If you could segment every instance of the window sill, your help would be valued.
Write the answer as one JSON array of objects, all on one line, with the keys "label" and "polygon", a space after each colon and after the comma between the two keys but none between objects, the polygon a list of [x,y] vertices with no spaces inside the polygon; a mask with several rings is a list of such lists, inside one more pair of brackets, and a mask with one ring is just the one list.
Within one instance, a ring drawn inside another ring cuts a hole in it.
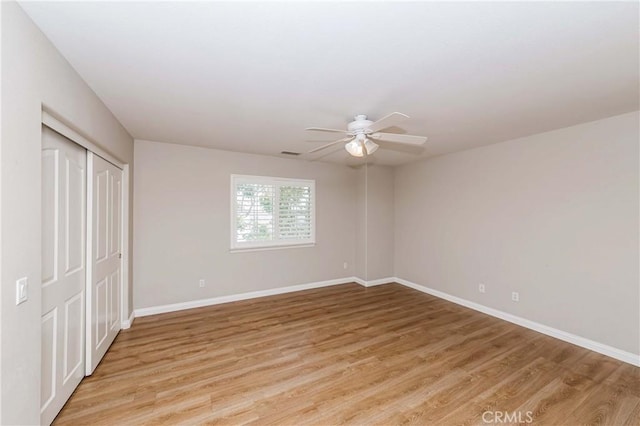
[{"label": "window sill", "polygon": [[238,253],[259,251],[276,250],[288,249],[303,248],[308,248],[315,247],[316,243],[305,243],[303,244],[298,244],[282,245],[259,247],[233,248],[229,250],[229,253]]}]

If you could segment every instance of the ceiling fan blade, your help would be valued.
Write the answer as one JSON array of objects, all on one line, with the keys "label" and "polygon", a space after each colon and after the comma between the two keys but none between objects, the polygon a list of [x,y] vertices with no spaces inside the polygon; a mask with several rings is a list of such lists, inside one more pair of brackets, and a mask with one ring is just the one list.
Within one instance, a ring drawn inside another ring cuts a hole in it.
[{"label": "ceiling fan blade", "polygon": [[322,150],[339,143],[348,141],[349,140],[353,138],[351,137],[347,137],[332,142],[328,144],[323,145],[308,152],[309,153],[313,153]]},{"label": "ceiling fan blade", "polygon": [[313,127],[310,127],[305,129],[305,130],[310,131],[319,131],[326,132],[343,133],[347,133],[347,131],[345,130],[332,129],[328,128]]},{"label": "ceiling fan blade", "polygon": [[324,158],[341,151],[344,151],[343,147],[335,147],[334,145],[334,147],[325,151],[319,155],[313,156],[315,157],[309,160],[309,161],[314,162],[318,161]]},{"label": "ceiling fan blade", "polygon": [[383,133],[375,133],[368,136],[372,139],[405,144],[416,145],[421,145],[425,143],[428,137],[423,136],[407,135],[403,134]]},{"label": "ceiling fan blade", "polygon": [[398,112],[394,112],[378,120],[371,125],[368,130],[372,132],[376,132],[383,129],[394,126],[404,121],[410,117],[406,115]]}]

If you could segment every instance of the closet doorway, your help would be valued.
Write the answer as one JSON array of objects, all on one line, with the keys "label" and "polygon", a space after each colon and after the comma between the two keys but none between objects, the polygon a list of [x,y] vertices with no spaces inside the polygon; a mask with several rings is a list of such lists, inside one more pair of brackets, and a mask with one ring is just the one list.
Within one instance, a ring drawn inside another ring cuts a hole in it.
[{"label": "closet doorway", "polygon": [[124,207],[124,187],[123,170],[116,165],[50,127],[42,124],[42,243],[41,328],[41,424],[50,424],[83,378],[93,372],[122,327],[123,295],[123,239]]}]

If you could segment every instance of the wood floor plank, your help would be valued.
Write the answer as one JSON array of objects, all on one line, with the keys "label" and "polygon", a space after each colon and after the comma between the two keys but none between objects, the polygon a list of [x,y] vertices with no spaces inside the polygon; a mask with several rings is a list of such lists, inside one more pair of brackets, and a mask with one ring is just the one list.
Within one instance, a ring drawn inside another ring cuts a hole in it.
[{"label": "wood floor plank", "polygon": [[638,424],[640,419],[640,369],[532,331],[396,284],[365,288],[355,283],[146,317],[137,319],[131,329],[121,332],[92,377],[85,378],[54,422],[59,425],[151,425],[200,424],[223,425],[306,425],[485,424],[485,412],[531,413],[535,424]]},{"label": "wood floor plank", "polygon": [[599,425],[612,424],[623,424],[632,414],[638,403],[638,398],[634,396],[625,394],[623,388],[613,388],[606,385],[600,385],[598,386],[593,386],[584,400],[578,405],[574,411],[568,414],[567,418],[579,424]]}]

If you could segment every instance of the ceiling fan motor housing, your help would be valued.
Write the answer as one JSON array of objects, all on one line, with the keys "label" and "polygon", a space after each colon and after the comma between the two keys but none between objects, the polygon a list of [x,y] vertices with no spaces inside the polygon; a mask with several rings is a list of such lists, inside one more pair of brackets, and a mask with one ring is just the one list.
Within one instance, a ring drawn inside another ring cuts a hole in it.
[{"label": "ceiling fan motor housing", "polygon": [[355,120],[349,123],[347,127],[348,128],[348,132],[352,134],[365,133],[365,130],[373,124],[373,122],[367,119],[367,115],[356,115]]}]

